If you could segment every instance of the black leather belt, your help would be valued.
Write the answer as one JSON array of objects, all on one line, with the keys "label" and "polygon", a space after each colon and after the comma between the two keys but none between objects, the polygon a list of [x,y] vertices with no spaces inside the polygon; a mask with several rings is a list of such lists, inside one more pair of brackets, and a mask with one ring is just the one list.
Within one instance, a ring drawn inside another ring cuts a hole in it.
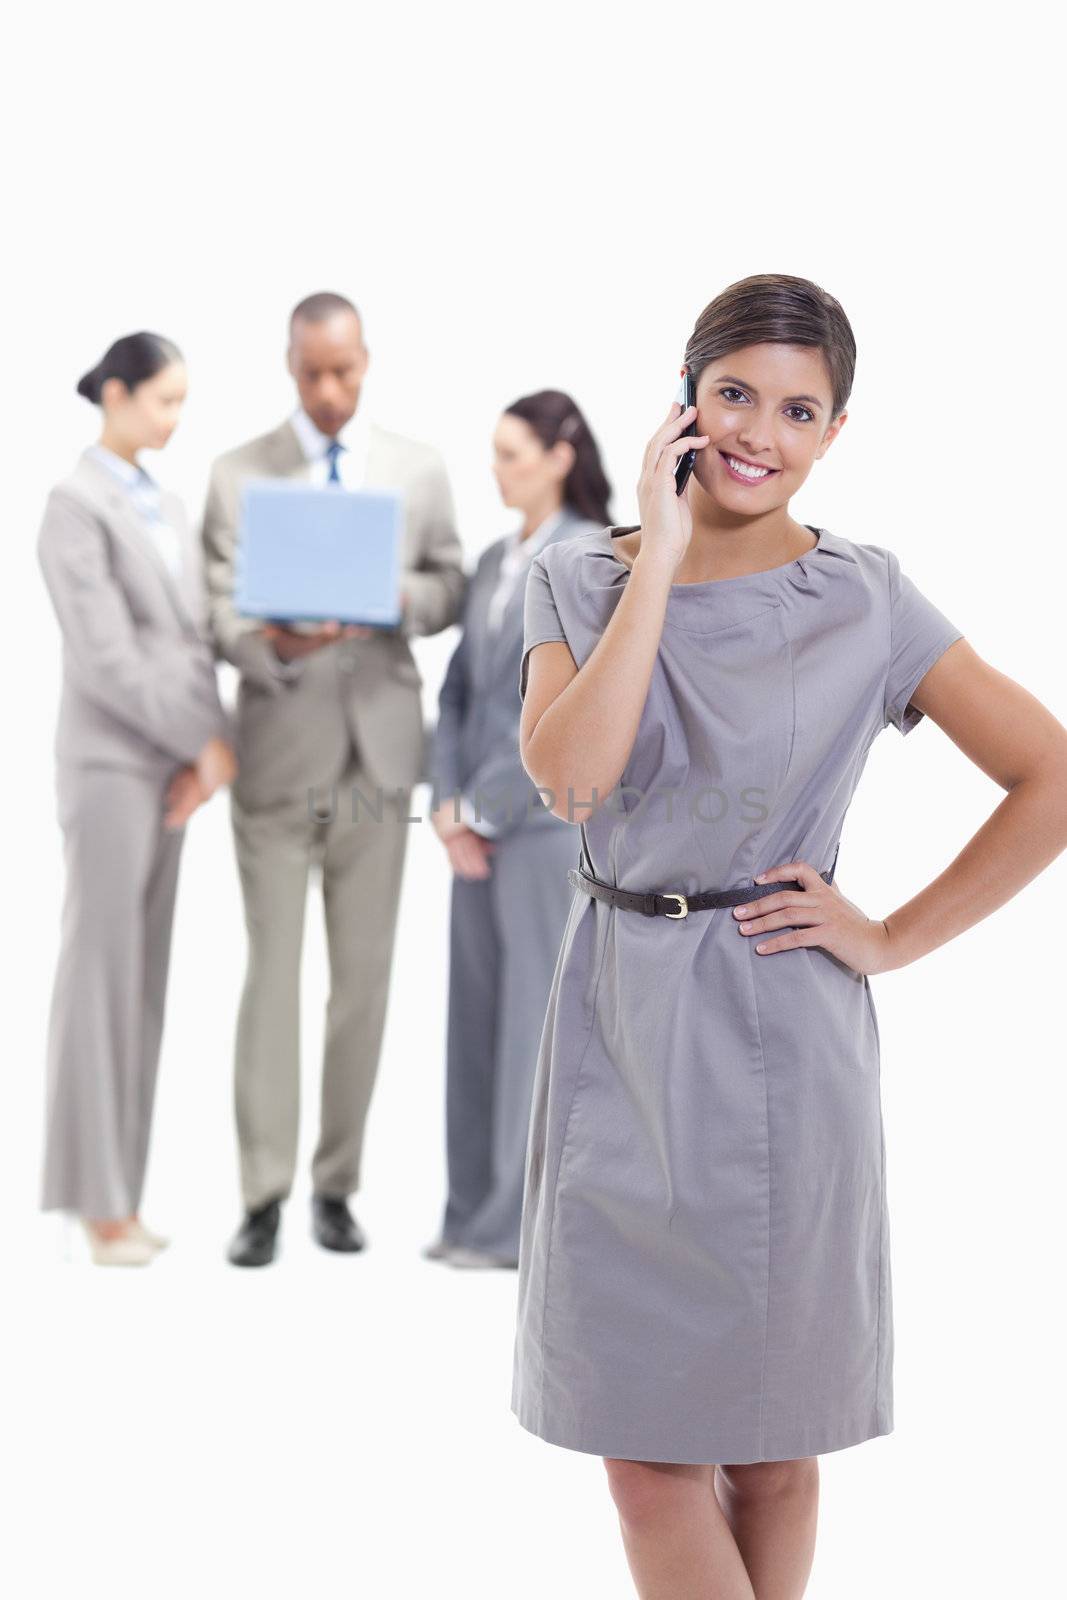
[{"label": "black leather belt", "polygon": [[[621,889],[605,883],[588,873],[580,866],[568,870],[568,879],[572,885],[593,897],[621,909],[637,911],[647,916],[662,915],[674,920],[684,918],[693,911],[738,905],[780,890],[803,888],[798,880],[787,880],[719,890],[698,891],[688,895],[674,892],[643,892]],[[827,884],[832,883],[838,854],[836,850],[830,869],[819,874]]]}]

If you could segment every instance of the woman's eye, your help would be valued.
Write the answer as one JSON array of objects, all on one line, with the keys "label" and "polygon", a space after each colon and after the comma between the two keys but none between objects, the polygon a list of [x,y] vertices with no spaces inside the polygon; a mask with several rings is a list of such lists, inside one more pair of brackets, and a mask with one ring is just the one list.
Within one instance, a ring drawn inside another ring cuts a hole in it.
[{"label": "woman's eye", "polygon": [[[732,386],[726,386],[719,391],[720,395],[728,399],[732,396],[738,396],[742,399],[746,398],[743,392]],[[804,420],[814,420],[813,414],[808,408],[798,404],[788,407],[789,412],[799,411],[804,413]]]}]

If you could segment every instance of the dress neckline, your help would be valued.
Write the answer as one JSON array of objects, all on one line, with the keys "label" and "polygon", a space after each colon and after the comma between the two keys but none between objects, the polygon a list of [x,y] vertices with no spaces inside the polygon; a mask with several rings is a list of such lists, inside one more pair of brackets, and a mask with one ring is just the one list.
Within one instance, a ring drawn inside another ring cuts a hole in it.
[{"label": "dress neckline", "polygon": [[[745,583],[785,573],[802,564],[810,557],[824,550],[824,530],[814,525],[802,524],[816,536],[816,544],[799,556],[777,566],[749,574],[742,574],[727,578],[703,580],[696,582],[675,582],[670,586],[672,594],[676,591],[698,591]],[[640,529],[641,524],[629,525],[609,525],[604,531],[607,536],[607,554],[627,575],[633,571],[632,566],[617,556],[612,548],[612,539]]]}]

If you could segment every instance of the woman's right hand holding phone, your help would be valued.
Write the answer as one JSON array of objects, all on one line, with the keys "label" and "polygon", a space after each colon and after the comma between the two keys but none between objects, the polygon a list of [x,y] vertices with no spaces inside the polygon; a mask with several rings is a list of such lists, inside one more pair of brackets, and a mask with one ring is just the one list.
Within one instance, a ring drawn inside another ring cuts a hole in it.
[{"label": "woman's right hand holding phone", "polygon": [[680,458],[690,450],[705,448],[709,435],[684,435],[683,431],[696,417],[695,405],[682,410],[678,401],[673,401],[666,420],[651,438],[646,448],[637,488],[641,528],[640,548],[634,563],[648,558],[644,566],[661,562],[671,575],[678,569],[688,547],[692,531],[692,516],[688,501],[688,483],[680,495],[676,491],[675,468]]},{"label": "woman's right hand holding phone", "polygon": [[607,796],[619,781],[632,752],[655,664],[674,574],[690,543],[693,524],[685,486],[679,496],[674,467],[683,454],[706,446],[709,436],[682,433],[696,418],[695,406],[683,409],[678,399],[646,448],[638,486],[641,521],[640,545],[631,565],[632,574],[599,641],[580,667],[565,642],[549,640],[533,649],[520,727],[520,752],[524,767],[537,784],[556,796],[553,814],[573,823],[577,820],[574,797]]}]

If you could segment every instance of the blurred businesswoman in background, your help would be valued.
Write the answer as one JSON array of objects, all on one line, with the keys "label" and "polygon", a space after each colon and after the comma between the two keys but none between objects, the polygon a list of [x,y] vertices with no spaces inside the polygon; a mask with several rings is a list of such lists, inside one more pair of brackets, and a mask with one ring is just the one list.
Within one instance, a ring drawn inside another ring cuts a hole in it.
[{"label": "blurred businesswoman in background", "polygon": [[49,1031],[42,1209],[65,1209],[81,1216],[96,1264],[146,1265],[165,1242],[138,1220],[159,1054],[177,874],[185,824],[193,811],[236,772],[224,713],[218,698],[212,652],[204,639],[197,549],[179,499],[161,489],[136,460],[140,449],[162,449],[176,426],[186,391],[186,371],[177,347],[153,333],[140,332],[118,339],[76,388],[102,409],[102,432],[49,495],[38,539],[38,554],[63,637],[63,685],[56,740],[58,814],[65,845],[66,889]]},{"label": "blurred businesswoman in background", "polygon": [[521,512],[523,525],[484,550],[467,591],[460,639],[441,687],[433,754],[436,805],[432,821],[453,866],[446,1098],[448,1193],[440,1236],[424,1254],[461,1267],[517,1267],[527,1135],[534,1073],[550,985],[572,895],[566,872],[576,861],[574,828],[545,808],[518,755],[519,669],[523,643],[525,582],[532,557],[547,544],[608,525],[610,489],[593,435],[575,402],[564,392],[545,390],[517,400],[501,415],[494,435],[494,470],[504,504]]}]

